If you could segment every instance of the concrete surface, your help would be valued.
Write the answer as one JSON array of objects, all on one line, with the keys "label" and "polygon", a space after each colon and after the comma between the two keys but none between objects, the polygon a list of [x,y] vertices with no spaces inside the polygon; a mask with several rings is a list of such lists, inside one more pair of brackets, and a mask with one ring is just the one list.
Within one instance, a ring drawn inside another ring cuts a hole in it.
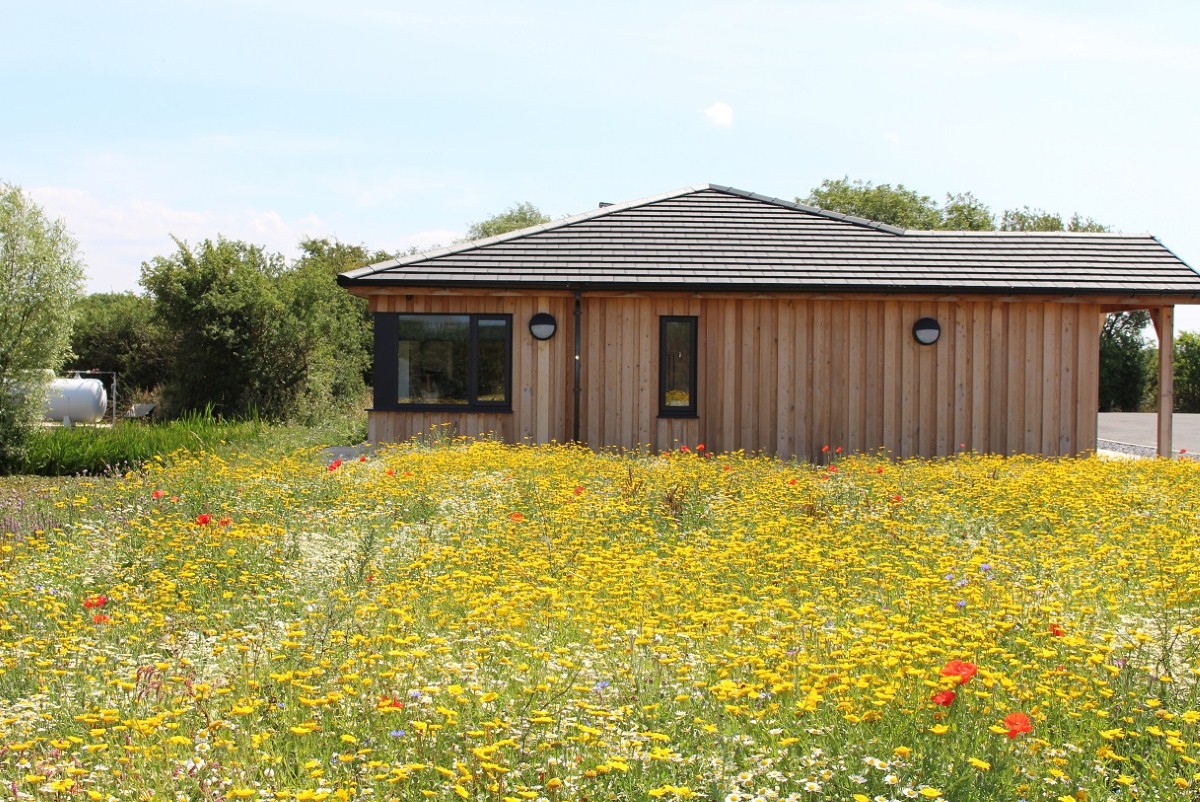
[{"label": "concrete surface", "polygon": [[[1157,416],[1153,413],[1099,413],[1098,418],[1098,439],[1151,448],[1155,448],[1157,441]],[[1178,451],[1185,448],[1188,454],[1200,454],[1200,414],[1175,413],[1173,417],[1173,450]]]}]

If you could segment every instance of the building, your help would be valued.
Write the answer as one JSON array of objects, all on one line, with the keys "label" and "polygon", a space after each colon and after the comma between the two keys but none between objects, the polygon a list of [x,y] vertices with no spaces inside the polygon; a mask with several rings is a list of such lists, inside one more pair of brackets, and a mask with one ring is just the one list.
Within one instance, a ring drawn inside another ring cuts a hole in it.
[{"label": "building", "polygon": [[[1067,455],[1095,449],[1100,332],[1106,312],[1149,308],[1162,343],[1172,343],[1174,304],[1200,302],[1200,276],[1149,234],[910,231],[721,186],[701,185],[589,212],[528,229],[349,271],[338,277],[343,287],[368,299],[375,322],[375,387],[369,427],[371,441],[398,441],[447,423],[459,434],[490,433],[511,442],[583,441],[593,447],[669,449],[701,443],[714,452],[741,449],[804,459],[816,459],[826,444],[852,451],[886,450],[899,457],[947,455],[964,448],[981,452]],[[1160,452],[1170,446],[1171,348],[1160,351]]]}]

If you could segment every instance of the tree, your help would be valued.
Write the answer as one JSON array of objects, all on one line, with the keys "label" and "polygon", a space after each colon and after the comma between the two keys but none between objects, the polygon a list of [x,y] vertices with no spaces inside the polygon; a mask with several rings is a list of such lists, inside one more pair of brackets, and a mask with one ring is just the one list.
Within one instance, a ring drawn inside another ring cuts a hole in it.
[{"label": "tree", "polygon": [[1149,313],[1143,309],[1130,312],[1114,313],[1107,315],[1101,332],[1100,347],[1099,411],[1103,412],[1122,411],[1137,411],[1140,407],[1149,376],[1145,354],[1148,344],[1142,332],[1149,323]]},{"label": "tree", "polygon": [[497,236],[504,233],[550,222],[551,218],[541,213],[539,209],[531,203],[525,202],[516,204],[505,211],[479,222],[472,223],[468,228],[465,240],[473,240]]},{"label": "tree", "polygon": [[1175,396],[1174,412],[1200,413],[1200,333],[1192,332],[1182,332],[1177,335],[1175,342],[1173,387]]},{"label": "tree", "polygon": [[365,299],[351,295],[336,285],[337,273],[392,258],[392,254],[325,239],[308,239],[301,243],[302,255],[286,274],[282,287],[289,301],[290,307],[303,323],[300,329],[301,351],[304,355],[304,381],[301,390],[302,415],[311,418],[330,408],[360,401],[371,378],[374,344],[372,319]]},{"label": "tree", "polygon": [[286,267],[283,257],[256,246],[219,237],[216,241],[206,240],[194,248],[176,239],[177,251],[170,257],[157,257],[142,265],[141,282],[155,300],[157,317],[166,335],[170,363],[163,377],[163,398],[169,413],[211,409],[219,414],[234,417],[255,413],[274,419],[287,418],[294,410],[298,392],[305,375],[300,323],[279,287]]},{"label": "tree", "polygon": [[17,187],[0,181],[0,468],[20,465],[30,427],[41,416],[48,370],[57,370],[68,353],[73,303],[81,294],[85,274],[76,244],[60,219],[53,221]]},{"label": "tree", "polygon": [[907,229],[932,229],[941,227],[941,214],[936,203],[928,196],[922,195],[900,184],[894,187],[888,184],[875,185],[868,181],[844,179],[826,179],[803,199],[797,198],[797,202]]},{"label": "tree", "polygon": [[158,386],[167,364],[165,333],[155,316],[155,301],[148,296],[129,293],[97,293],[82,297],[75,305],[75,320],[71,341],[72,358],[68,363],[68,369],[115,371],[123,393],[151,392]]},{"label": "tree", "polygon": [[997,227],[990,208],[977,199],[972,193],[967,193],[947,194],[946,203],[942,209],[939,228],[949,230],[967,230],[990,231]]}]

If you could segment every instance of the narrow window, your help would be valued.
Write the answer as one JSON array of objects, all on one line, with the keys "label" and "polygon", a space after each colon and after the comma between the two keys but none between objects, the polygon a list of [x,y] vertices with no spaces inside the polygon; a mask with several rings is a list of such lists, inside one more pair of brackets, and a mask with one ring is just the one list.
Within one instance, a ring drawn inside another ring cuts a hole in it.
[{"label": "narrow window", "polygon": [[397,319],[397,368],[395,405],[399,407],[450,408],[508,408],[511,404],[511,316],[454,314],[398,314]]},{"label": "narrow window", "polygon": [[660,366],[659,389],[659,415],[665,417],[695,417],[697,413],[697,318],[690,316],[665,316],[660,318]]}]

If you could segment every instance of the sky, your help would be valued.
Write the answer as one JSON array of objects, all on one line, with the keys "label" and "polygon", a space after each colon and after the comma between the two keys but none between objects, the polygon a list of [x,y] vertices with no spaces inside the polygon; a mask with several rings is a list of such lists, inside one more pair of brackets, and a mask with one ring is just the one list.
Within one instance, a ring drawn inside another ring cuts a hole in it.
[{"label": "sky", "polygon": [[[833,177],[903,185],[940,200],[949,192],[970,191],[996,211],[1028,205],[1069,216],[1075,211],[1126,232],[1150,232],[1193,267],[1200,267],[1196,188],[1200,183],[1200,2],[865,0],[595,2],[215,0],[57,2],[0,5],[0,179],[19,186],[75,235],[88,268],[89,292],[138,291],[141,263],[176,251],[173,239],[240,238],[292,257],[304,237],[328,237],[387,251],[451,243],[471,224],[527,200],[554,218],[699,183],[720,184],[791,200]],[[1177,329],[1200,331],[1200,306],[1179,306]]]}]

